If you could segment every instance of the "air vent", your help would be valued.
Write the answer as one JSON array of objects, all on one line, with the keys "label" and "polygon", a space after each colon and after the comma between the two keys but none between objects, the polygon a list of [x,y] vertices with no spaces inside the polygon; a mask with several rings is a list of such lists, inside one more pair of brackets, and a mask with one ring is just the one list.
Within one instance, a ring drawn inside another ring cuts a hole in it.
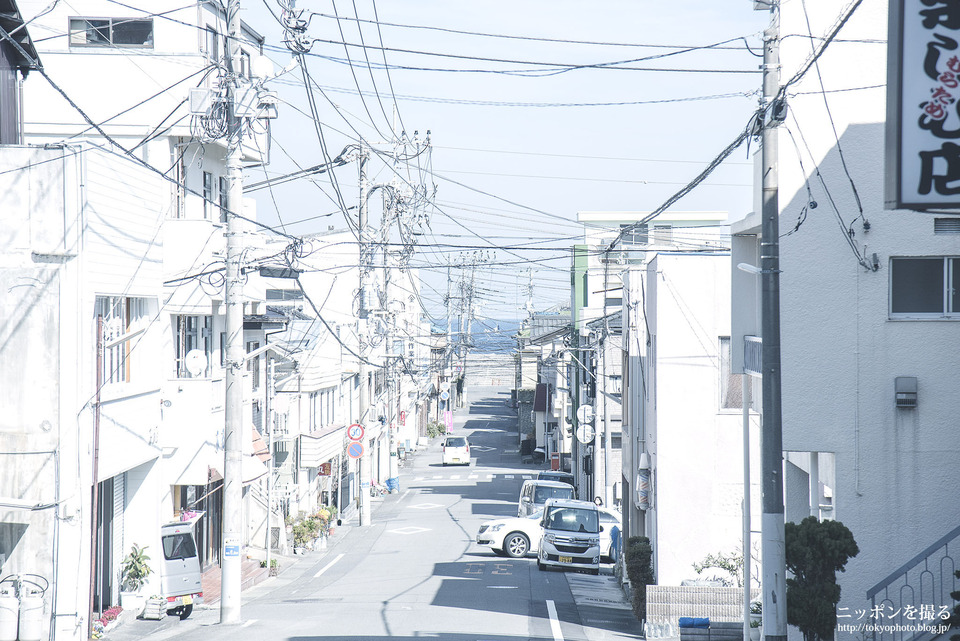
[{"label": "air vent", "polygon": [[918,386],[916,377],[895,377],[895,404],[897,408],[913,408],[917,407],[917,394]]},{"label": "air vent", "polygon": [[935,218],[934,223],[934,234],[960,234],[960,217],[954,218]]}]

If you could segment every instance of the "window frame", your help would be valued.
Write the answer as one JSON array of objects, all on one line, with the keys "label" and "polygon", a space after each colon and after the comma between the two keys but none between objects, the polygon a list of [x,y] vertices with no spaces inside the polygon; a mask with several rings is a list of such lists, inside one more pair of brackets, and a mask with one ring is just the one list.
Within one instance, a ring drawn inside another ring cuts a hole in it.
[{"label": "window frame", "polygon": [[[743,385],[742,376],[732,372],[732,341],[730,336],[719,336],[717,341],[718,349],[718,367],[719,375],[718,379],[719,387],[718,405],[720,412],[740,412],[743,408]],[[737,399],[739,395],[739,402],[734,405]],[[739,394],[736,393],[739,387]],[[730,404],[727,403],[730,398]]]},{"label": "window frame", "polygon": [[[68,46],[82,48],[109,48],[138,49],[154,49],[155,36],[154,21],[152,17],[113,17],[91,16],[69,16],[68,21]],[[124,24],[134,22],[150,23],[149,42],[142,44],[120,43],[115,42],[114,32],[116,24]],[[107,21],[107,28],[105,42],[75,42],[75,36],[83,35],[85,39],[91,27],[95,30],[102,33],[100,28],[89,24],[94,21]],[[81,21],[87,23],[87,28],[75,30],[74,23]]]},{"label": "window frame", "polygon": [[[891,256],[889,260],[888,297],[888,320],[960,320],[960,298],[953,295],[954,290],[959,286],[953,277],[955,271],[960,272],[960,256],[952,255],[928,255],[926,256]],[[942,264],[943,276],[941,298],[941,308],[939,312],[894,311],[894,284],[895,262],[899,260],[940,260]],[[952,301],[956,297],[956,309],[952,309]]]},{"label": "window frame", "polygon": [[202,171],[202,188],[203,204],[204,220],[211,220],[211,210],[214,199],[214,176],[212,172]]}]

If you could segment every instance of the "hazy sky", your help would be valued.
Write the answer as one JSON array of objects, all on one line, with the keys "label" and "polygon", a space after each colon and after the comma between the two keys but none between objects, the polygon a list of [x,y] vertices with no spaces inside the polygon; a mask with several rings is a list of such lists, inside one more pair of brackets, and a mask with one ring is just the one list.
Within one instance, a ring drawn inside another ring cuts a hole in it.
[{"label": "hazy sky", "polygon": [[[431,133],[432,158],[422,155],[399,169],[405,181],[436,190],[428,232],[421,236],[413,264],[424,267],[424,303],[438,316],[446,288],[446,262],[458,262],[468,250],[534,244],[538,251],[494,251],[476,277],[485,317],[517,318],[526,297],[527,268],[534,270],[536,308],[569,301],[568,248],[583,234],[575,213],[585,210],[651,211],[684,185],[742,130],[758,103],[760,34],[770,18],[749,0],[613,1],[577,2],[550,0],[452,2],[424,0],[299,0],[296,8],[313,14],[305,34],[314,41],[306,60],[324,141],[331,157],[361,137],[371,144],[390,140],[395,105],[398,131]],[[324,162],[299,67],[269,84],[281,94],[280,117],[274,124],[271,176]],[[302,180],[256,193],[262,221],[285,225],[288,232],[307,233],[346,225],[329,178],[319,176],[315,184]],[[680,211],[726,211],[738,218],[751,209],[752,166],[742,148],[702,186],[675,206]],[[275,14],[281,14],[276,0],[244,0],[244,19],[267,37],[267,54],[280,70],[290,61]],[[345,204],[356,207],[359,190],[355,161],[334,171]],[[393,173],[382,163],[370,163],[372,180],[388,182]],[[370,209],[377,216],[379,200]]]}]

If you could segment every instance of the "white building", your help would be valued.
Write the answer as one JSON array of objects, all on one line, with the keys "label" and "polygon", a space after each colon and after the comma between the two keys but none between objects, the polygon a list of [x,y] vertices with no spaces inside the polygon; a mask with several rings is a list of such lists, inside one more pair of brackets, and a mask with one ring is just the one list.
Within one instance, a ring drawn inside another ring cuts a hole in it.
[{"label": "white building", "polygon": [[[44,610],[61,638],[85,637],[90,613],[118,602],[121,560],[134,542],[159,555],[159,525],[183,512],[207,511],[199,530],[204,565],[217,562],[220,546],[219,511],[223,453],[223,311],[221,287],[225,193],[223,142],[215,142],[217,112],[191,118],[187,108],[190,88],[215,88],[222,71],[224,15],[212,2],[187,8],[169,3],[140,11],[101,1],[69,6],[27,1],[19,4],[32,34],[42,34],[38,50],[51,83],[35,73],[24,90],[24,140],[29,144],[45,144],[47,148],[3,148],[4,176],[5,278],[34,283],[4,300],[3,318],[13,345],[38,354],[47,380],[13,377],[15,367],[3,367],[10,379],[4,389],[15,419],[5,432],[14,442],[31,440],[32,413],[43,413],[37,451],[56,451],[57,465],[37,456],[22,456],[5,469],[4,491],[16,494],[14,505],[46,503],[50,493],[59,502],[60,518],[18,529],[17,514],[3,515],[2,526],[17,529],[17,536],[4,539],[5,572],[37,572],[57,586],[48,591]],[[261,482],[267,469],[254,451],[254,406],[249,400],[262,379],[252,367],[245,379],[244,480]],[[247,295],[245,302],[247,349],[264,342],[263,304]],[[262,38],[245,27],[241,76],[251,87],[250,70]],[[260,162],[269,142],[265,128],[245,138],[246,161]],[[265,509],[248,490],[243,507],[250,515]],[[35,486],[39,477],[50,483],[40,497]],[[102,364],[97,367],[97,335],[102,336]]]},{"label": "white building", "polygon": [[[842,590],[840,616],[882,605],[888,607],[883,624],[911,624],[904,616],[906,607],[952,607],[953,561],[947,551],[960,533],[960,505],[945,496],[960,480],[955,462],[960,454],[952,421],[960,409],[952,348],[957,318],[953,289],[957,219],[947,214],[883,209],[887,2],[865,0],[808,75],[791,87],[788,120],[778,129],[780,178],[782,403],[786,520],[796,522],[809,515],[840,520],[851,530],[861,551],[838,577]],[[733,371],[744,367],[744,336],[759,336],[757,276],[733,270]],[[757,265],[759,220],[754,214],[734,226],[733,262]],[[841,9],[834,2],[805,2],[815,43],[834,26]],[[811,53],[807,37],[782,41],[783,82],[792,77]],[[803,7],[784,2],[781,32],[808,34]]]},{"label": "white building", "polygon": [[[625,515],[629,536],[648,536],[654,549],[654,574],[659,585],[679,585],[682,581],[700,578],[692,566],[706,557],[740,552],[742,543],[743,441],[740,377],[730,375],[729,253],[723,252],[658,252],[653,255],[644,268],[627,272],[624,288],[624,342],[627,361],[626,385],[630,399],[624,417],[624,475],[631,492]],[[753,421],[751,436],[755,444],[758,432]],[[642,500],[637,492],[645,484]]]}]

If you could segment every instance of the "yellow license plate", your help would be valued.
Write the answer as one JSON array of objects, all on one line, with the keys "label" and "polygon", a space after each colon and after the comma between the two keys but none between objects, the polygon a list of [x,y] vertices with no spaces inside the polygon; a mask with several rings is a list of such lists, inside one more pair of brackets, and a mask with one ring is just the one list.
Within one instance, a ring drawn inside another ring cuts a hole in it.
[{"label": "yellow license plate", "polygon": [[191,605],[192,603],[192,596],[190,595],[186,595],[182,597],[183,604],[186,605]]},{"label": "yellow license plate", "polygon": [[559,556],[557,560],[561,563],[572,563],[573,561],[572,557],[566,556]]}]

